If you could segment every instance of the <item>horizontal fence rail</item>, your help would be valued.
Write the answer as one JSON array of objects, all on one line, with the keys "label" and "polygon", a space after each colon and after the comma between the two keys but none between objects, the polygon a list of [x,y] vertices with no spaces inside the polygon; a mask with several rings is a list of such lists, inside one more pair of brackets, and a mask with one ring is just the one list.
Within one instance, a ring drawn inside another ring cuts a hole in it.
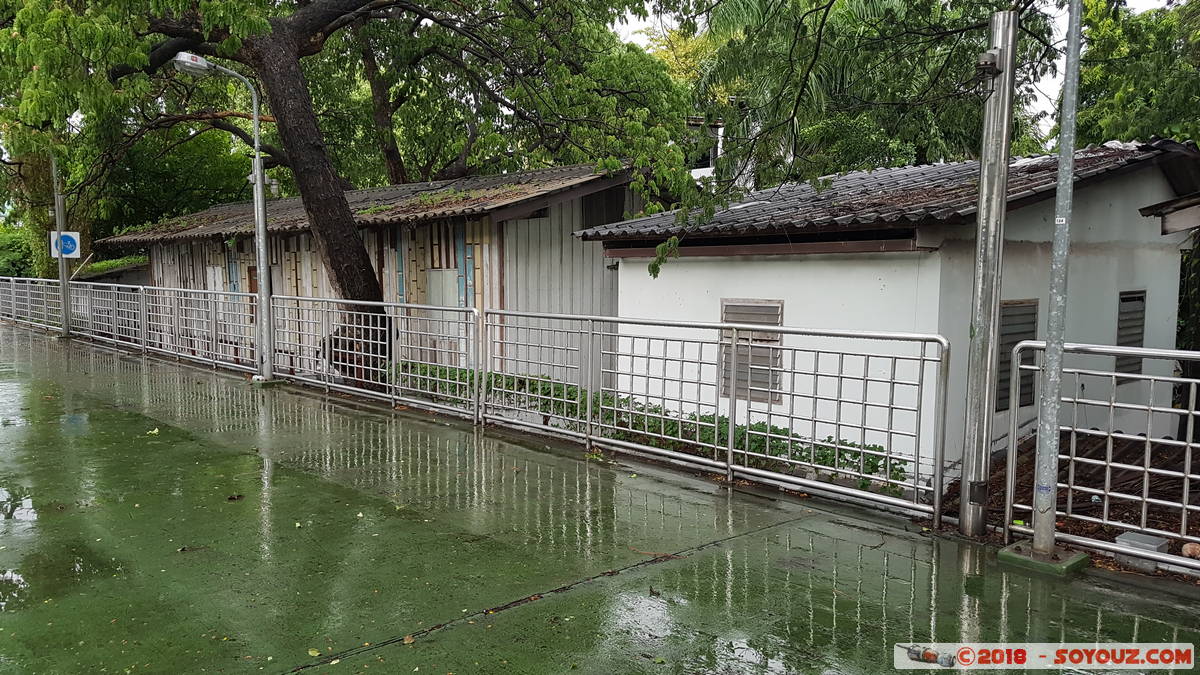
[{"label": "horizontal fence rail", "polygon": [[272,310],[275,322],[273,364],[276,376],[338,390],[475,418],[478,398],[477,353],[479,314],[475,309],[378,302],[354,302],[341,300],[272,295]]},{"label": "horizontal fence rail", "polygon": [[582,440],[654,455],[743,478],[829,492],[939,518],[943,476],[945,393],[950,345],[940,336],[893,333],[803,330],[751,324],[682,323],[594,316],[572,316],[489,310],[485,312],[485,383],[481,416],[485,421],[544,430]]},{"label": "horizontal fence rail", "polygon": [[61,326],[61,313],[62,303],[59,280],[0,277],[0,318],[7,319],[18,323],[46,328],[56,328]]},{"label": "horizontal fence rail", "polygon": [[[1200,463],[1193,453],[1200,444],[1200,421],[1197,410],[1200,381],[1200,352],[1068,343],[1065,347],[1060,414],[1056,535],[1063,542],[1200,569],[1200,561],[1180,557],[1183,544],[1200,541]],[[1013,532],[1032,533],[1033,468],[1037,438],[1020,438],[1021,421],[1015,413],[1011,418],[1005,477],[1004,531],[1007,540]],[[1026,341],[1014,346],[1010,385],[1014,402],[1021,377],[1040,388],[1045,342]],[[1155,554],[1121,545],[1116,538],[1127,531],[1165,538],[1169,550]]]},{"label": "horizontal fence rail", "polygon": [[[543,314],[275,295],[271,297],[272,335],[270,361],[277,378],[523,429],[657,457],[741,479],[830,494],[940,519],[949,345],[940,335],[809,330],[750,324],[669,322],[608,317]],[[256,295],[244,293],[71,282],[71,332],[118,346],[248,372],[256,372]],[[59,289],[56,281],[0,278],[0,317],[53,330],[62,327]]]}]

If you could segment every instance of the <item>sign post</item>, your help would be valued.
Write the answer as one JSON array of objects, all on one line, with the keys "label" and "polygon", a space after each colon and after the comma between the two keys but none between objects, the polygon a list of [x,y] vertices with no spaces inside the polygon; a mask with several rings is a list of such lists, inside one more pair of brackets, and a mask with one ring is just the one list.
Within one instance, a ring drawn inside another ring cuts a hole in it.
[{"label": "sign post", "polygon": [[61,189],[61,182],[57,166],[56,158],[51,155],[51,166],[54,194],[54,202],[55,232],[51,233],[51,256],[58,259],[60,298],[61,336],[65,337],[70,336],[71,312],[70,292],[66,258],[80,258],[79,232],[64,232],[66,215],[65,208],[65,199]]}]

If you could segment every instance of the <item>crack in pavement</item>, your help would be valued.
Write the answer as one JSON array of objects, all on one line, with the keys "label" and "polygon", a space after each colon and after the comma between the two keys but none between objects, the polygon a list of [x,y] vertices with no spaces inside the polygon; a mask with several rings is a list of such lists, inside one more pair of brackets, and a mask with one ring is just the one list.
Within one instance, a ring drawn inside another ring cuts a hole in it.
[{"label": "crack in pavement", "polygon": [[410,642],[435,632],[481,618],[491,616],[507,610],[541,600],[545,596],[563,593],[604,578],[630,572],[644,567],[687,557],[703,550],[721,545],[733,540],[762,533],[771,529],[805,520],[812,511],[806,508],[806,514],[767,525],[751,530],[706,542],[672,553],[655,554],[655,557],[579,579],[553,589],[528,595],[501,605],[481,610],[411,632],[391,637],[384,640],[326,655],[315,661],[296,666],[284,672],[294,673],[329,664],[334,661],[365,654],[397,643]]}]

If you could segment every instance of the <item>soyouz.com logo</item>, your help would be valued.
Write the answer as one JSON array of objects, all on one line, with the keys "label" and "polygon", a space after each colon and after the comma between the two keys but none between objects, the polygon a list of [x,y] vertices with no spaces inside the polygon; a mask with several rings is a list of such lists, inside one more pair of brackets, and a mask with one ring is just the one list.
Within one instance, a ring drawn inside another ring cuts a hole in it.
[{"label": "soyouz.com logo", "polygon": [[978,670],[1016,669],[1025,670],[1101,667],[1107,670],[1191,670],[1195,665],[1194,645],[1185,643],[897,643],[894,647],[894,668],[901,670],[918,670],[939,669]]}]

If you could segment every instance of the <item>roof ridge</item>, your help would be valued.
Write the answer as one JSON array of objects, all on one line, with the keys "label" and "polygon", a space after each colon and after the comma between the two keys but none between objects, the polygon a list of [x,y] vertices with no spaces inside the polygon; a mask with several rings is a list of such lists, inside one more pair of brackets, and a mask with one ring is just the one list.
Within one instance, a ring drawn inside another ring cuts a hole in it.
[{"label": "roof ridge", "polygon": [[[690,227],[678,224],[680,208],[616,223],[582,230],[576,234],[588,239],[650,238],[688,233],[694,236],[774,232],[811,227],[868,226],[887,227],[894,223],[910,227],[920,221],[961,221],[972,217],[976,207],[978,159],[872,168],[822,176],[815,181],[830,181],[826,189],[814,189],[811,181],[793,182],[750,192],[718,211],[710,221]],[[1111,141],[1101,145],[1075,149],[1077,182],[1140,163],[1165,152],[1185,152],[1200,162],[1200,147],[1159,139],[1148,143]],[[1058,161],[1054,153],[1010,157],[1007,200],[1039,199],[1054,193]]]}]

